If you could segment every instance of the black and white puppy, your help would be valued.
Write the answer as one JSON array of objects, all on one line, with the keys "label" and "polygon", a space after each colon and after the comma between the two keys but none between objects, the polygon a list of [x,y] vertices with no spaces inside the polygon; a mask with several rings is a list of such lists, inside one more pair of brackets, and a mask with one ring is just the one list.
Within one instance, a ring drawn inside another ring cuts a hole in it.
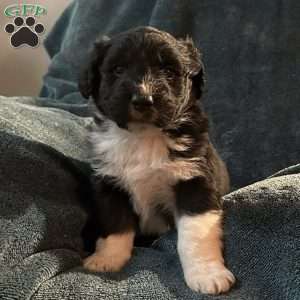
[{"label": "black and white puppy", "polygon": [[94,212],[100,231],[95,252],[84,261],[84,266],[91,271],[118,271],[127,263],[131,256],[135,234],[138,230],[144,234],[162,234],[174,225],[178,229],[178,251],[187,285],[193,290],[211,294],[226,292],[235,281],[233,274],[225,267],[222,252],[222,209],[221,198],[229,189],[229,181],[226,168],[210,141],[208,131],[208,120],[201,107],[200,102],[204,80],[203,67],[200,54],[190,39],[176,39],[169,34],[150,27],[138,27],[108,39],[97,41],[91,54],[90,62],[83,74],[79,84],[80,91],[87,99],[92,95],[96,127],[90,136],[93,146],[94,159],[93,164],[98,180],[96,186],[97,205]]}]

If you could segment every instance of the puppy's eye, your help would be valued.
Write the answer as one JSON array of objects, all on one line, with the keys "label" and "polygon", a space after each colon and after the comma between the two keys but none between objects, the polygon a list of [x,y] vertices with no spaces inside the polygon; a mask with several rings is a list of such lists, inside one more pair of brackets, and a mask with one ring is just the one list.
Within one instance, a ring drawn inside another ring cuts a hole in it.
[{"label": "puppy's eye", "polygon": [[180,73],[180,71],[174,66],[169,64],[167,65],[162,66],[163,71],[170,75],[179,75]]},{"label": "puppy's eye", "polygon": [[114,75],[119,76],[121,76],[124,72],[125,70],[126,69],[120,66],[116,66],[113,70]]},{"label": "puppy's eye", "polygon": [[165,71],[169,73],[176,74],[177,73],[177,69],[176,71],[172,66],[167,66],[166,68],[165,66]]},{"label": "puppy's eye", "polygon": [[179,77],[183,75],[182,74],[180,70],[173,68],[166,68],[165,71],[166,74],[171,78]]}]

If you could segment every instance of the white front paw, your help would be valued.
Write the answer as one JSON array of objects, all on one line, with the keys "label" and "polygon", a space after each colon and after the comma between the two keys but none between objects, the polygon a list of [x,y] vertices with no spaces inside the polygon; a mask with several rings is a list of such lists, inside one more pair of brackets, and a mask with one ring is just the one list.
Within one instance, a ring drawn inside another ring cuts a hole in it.
[{"label": "white front paw", "polygon": [[228,291],[235,281],[235,277],[222,263],[218,262],[208,262],[204,263],[198,263],[185,269],[184,274],[187,285],[193,290],[197,292],[201,292],[207,294],[217,294],[222,293]]}]

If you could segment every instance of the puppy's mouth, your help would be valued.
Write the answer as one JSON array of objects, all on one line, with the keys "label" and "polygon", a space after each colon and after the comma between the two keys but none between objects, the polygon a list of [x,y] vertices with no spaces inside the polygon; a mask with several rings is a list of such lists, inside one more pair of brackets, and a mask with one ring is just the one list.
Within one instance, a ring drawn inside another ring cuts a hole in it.
[{"label": "puppy's mouth", "polygon": [[148,123],[152,124],[156,123],[156,121],[158,117],[158,113],[156,109],[152,107],[150,107],[146,109],[140,110],[136,110],[131,104],[129,107],[129,122]]}]

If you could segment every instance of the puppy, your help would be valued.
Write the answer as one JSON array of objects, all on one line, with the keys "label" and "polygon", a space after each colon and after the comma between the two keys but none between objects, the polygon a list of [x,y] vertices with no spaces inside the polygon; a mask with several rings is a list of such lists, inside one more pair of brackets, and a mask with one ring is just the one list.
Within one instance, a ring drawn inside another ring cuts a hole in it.
[{"label": "puppy", "polygon": [[91,271],[118,271],[130,260],[135,235],[138,230],[144,234],[162,234],[175,225],[178,231],[178,251],[182,266],[186,283],[192,290],[210,294],[215,294],[228,291],[235,279],[232,273],[225,267],[222,252],[222,209],[221,198],[229,189],[229,181],[226,168],[210,141],[208,131],[208,120],[201,107],[200,103],[204,81],[204,72],[200,54],[190,39],[176,39],[169,34],[151,27],[139,27],[117,35],[111,39],[103,39],[95,43],[88,66],[84,71],[78,87],[85,98],[92,97],[96,125],[90,137],[93,147],[93,166],[98,179],[95,190],[97,200],[94,212],[100,231],[95,252],[84,261],[84,266]]}]

